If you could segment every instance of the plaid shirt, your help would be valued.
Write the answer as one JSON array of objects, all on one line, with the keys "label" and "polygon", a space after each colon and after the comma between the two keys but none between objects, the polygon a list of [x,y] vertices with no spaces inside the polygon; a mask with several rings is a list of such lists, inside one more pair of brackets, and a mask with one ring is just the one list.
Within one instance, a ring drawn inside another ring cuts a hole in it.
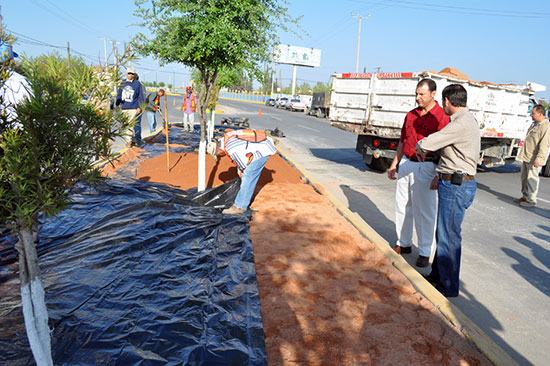
[{"label": "plaid shirt", "polygon": [[240,139],[235,136],[234,131],[224,134],[224,141],[223,148],[232,161],[237,164],[240,170],[244,171],[247,166],[255,159],[273,155],[276,151],[273,141],[269,136],[265,141],[257,142],[251,142]]}]

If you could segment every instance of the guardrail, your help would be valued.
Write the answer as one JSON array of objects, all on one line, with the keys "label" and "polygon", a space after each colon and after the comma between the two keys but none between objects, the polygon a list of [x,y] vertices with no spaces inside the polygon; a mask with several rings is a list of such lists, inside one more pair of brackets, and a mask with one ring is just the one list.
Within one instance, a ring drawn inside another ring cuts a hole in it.
[{"label": "guardrail", "polygon": [[251,102],[254,103],[260,103],[264,104],[271,95],[257,92],[246,92],[226,90],[226,91],[223,90],[219,92],[219,98]]}]

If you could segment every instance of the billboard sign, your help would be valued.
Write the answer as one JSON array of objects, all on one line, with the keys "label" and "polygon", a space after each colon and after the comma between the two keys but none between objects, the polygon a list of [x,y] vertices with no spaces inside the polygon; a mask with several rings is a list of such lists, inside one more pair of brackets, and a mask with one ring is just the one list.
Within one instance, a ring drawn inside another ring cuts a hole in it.
[{"label": "billboard sign", "polygon": [[286,45],[277,45],[274,50],[274,61],[278,63],[304,66],[313,67],[319,67],[321,59],[321,50],[317,49],[301,47]]}]

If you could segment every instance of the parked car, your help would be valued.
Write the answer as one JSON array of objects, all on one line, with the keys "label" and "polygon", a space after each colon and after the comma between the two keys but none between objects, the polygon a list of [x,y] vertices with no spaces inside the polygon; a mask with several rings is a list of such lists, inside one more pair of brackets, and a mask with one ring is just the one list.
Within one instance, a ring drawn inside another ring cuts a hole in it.
[{"label": "parked car", "polygon": [[266,106],[275,106],[276,100],[272,98],[268,98],[265,103]]},{"label": "parked car", "polygon": [[286,103],[288,100],[288,98],[284,97],[277,99],[276,104],[275,102],[275,107],[280,108],[284,108]]},{"label": "parked car", "polygon": [[295,98],[297,99],[290,99],[285,106],[285,108],[290,110],[293,111],[304,111],[306,107],[305,103],[304,103],[299,99]]}]

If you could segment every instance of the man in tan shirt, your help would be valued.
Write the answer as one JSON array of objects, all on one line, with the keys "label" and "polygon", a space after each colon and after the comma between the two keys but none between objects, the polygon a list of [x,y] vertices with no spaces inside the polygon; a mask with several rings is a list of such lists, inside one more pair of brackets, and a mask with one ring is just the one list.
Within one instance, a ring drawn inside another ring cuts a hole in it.
[{"label": "man in tan shirt", "polygon": [[435,172],[439,173],[438,190],[438,206],[436,240],[437,246],[431,273],[426,278],[446,297],[456,297],[459,293],[459,278],[461,251],[461,226],[466,210],[473,202],[476,191],[476,184],[475,175],[480,154],[481,139],[478,123],[467,107],[467,93],[463,86],[456,84],[450,84],[442,92],[443,107],[446,114],[451,116],[449,124],[439,131],[434,133],[419,141],[416,146],[416,151],[419,161],[423,161],[427,152],[439,151],[441,157]]},{"label": "man in tan shirt", "polygon": [[536,206],[536,199],[539,183],[539,175],[541,168],[545,165],[550,149],[550,123],[545,117],[545,110],[543,106],[539,104],[534,107],[531,113],[531,116],[534,122],[530,127],[527,133],[523,147],[517,159],[522,161],[521,172],[521,187],[522,197],[514,200],[517,203],[525,207],[532,207]]}]

